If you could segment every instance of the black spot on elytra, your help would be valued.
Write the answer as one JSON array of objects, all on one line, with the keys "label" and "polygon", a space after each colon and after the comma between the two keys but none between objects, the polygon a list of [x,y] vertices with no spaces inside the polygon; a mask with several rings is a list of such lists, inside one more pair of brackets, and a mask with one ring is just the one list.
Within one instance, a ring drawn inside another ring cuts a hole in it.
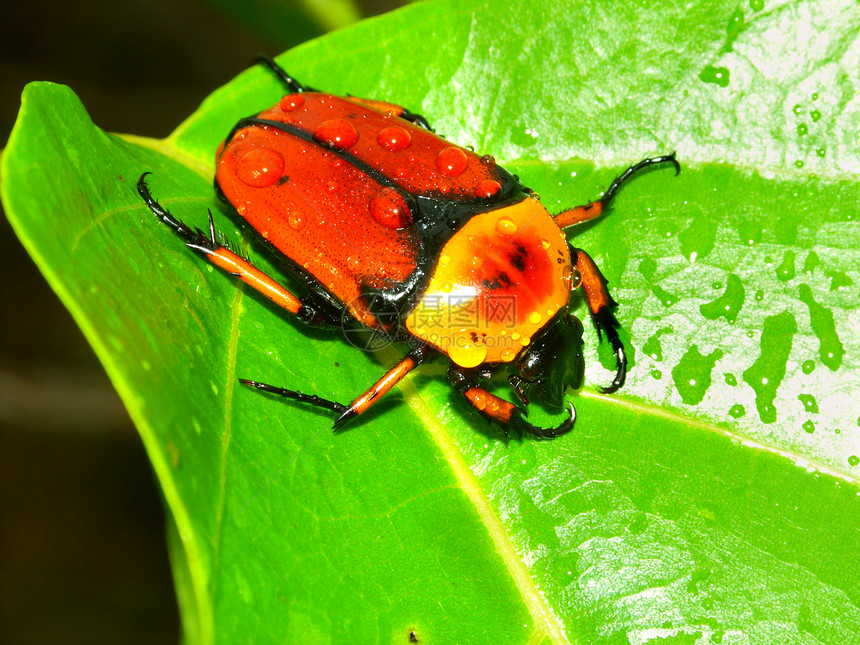
[{"label": "black spot on elytra", "polygon": [[286,175],[283,175],[278,179],[277,184],[279,186],[289,182],[290,178]]},{"label": "black spot on elytra", "polygon": [[487,290],[496,290],[504,288],[510,288],[515,285],[510,276],[505,272],[500,272],[491,278],[487,277],[482,280],[482,286]]},{"label": "black spot on elytra", "polygon": [[510,262],[518,271],[523,272],[526,266],[528,258],[528,251],[523,245],[515,245],[510,251],[508,256]]}]

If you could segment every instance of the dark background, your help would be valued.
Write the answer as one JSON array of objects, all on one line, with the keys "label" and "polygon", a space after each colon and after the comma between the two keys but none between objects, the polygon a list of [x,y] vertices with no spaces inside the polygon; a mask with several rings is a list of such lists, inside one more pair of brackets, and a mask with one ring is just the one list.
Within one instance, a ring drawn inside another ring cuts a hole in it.
[{"label": "dark background", "polygon": [[[0,218],[0,641],[8,645],[28,643],[140,643],[179,642],[179,620],[165,543],[164,514],[160,494],[139,436],[86,340],[18,242],[4,216]],[[8,3],[0,20],[0,144],[4,146],[16,118],[21,90],[28,81],[47,80],[67,84],[79,95],[97,125],[108,131],[159,137],[167,136],[210,92],[243,70],[258,51],[275,54],[325,31],[290,0],[273,1],[288,29],[269,26],[264,33],[229,13],[226,0],[149,0],[61,2],[51,0]],[[362,15],[382,14],[397,2],[359,2]]]}]

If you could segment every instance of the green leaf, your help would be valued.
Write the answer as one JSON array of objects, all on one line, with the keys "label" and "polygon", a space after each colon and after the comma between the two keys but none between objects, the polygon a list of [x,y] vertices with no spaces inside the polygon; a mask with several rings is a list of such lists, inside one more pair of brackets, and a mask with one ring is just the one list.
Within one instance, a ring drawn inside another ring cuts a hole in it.
[{"label": "green leaf", "polygon": [[[188,642],[390,642],[483,643],[848,643],[860,633],[858,386],[860,381],[858,182],[856,38],[860,8],[855,2],[709,3],[606,6],[596,0],[567,6],[547,1],[505,7],[498,3],[442,2],[416,5],[298,47],[279,59],[300,80],[328,91],[387,99],[422,112],[449,139],[493,154],[539,193],[550,211],[593,199],[625,165],[649,154],[677,150],[683,174],[655,168],[624,187],[610,216],[582,228],[572,241],[592,254],[609,278],[635,365],[620,396],[599,395],[594,387],[610,378],[589,328],[588,386],[573,397],[579,414],[575,431],[556,441],[504,440],[446,386],[441,366],[423,368],[343,434],[330,434],[328,415],[237,387],[237,377],[253,378],[343,401],[366,389],[397,356],[392,350],[375,360],[336,336],[309,331],[191,253],[142,205],[133,184],[146,169],[154,195],[181,219],[203,227],[207,207],[229,239],[241,239],[236,225],[223,215],[211,188],[214,150],[237,119],[274,104],[283,90],[265,69],[251,69],[214,94],[165,141],[121,139],[95,129],[70,89],[46,83],[27,86],[20,117],[2,160],[2,199],[16,231],[89,337],[140,430],[172,515],[170,545]],[[298,286],[254,246],[254,261],[298,291]]]}]

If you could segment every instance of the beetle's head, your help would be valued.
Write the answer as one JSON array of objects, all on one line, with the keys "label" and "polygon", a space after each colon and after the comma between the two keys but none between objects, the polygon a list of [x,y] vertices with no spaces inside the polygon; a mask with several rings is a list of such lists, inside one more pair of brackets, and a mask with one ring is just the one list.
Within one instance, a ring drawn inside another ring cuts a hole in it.
[{"label": "beetle's head", "polygon": [[565,308],[557,316],[516,360],[514,366],[518,374],[537,394],[546,404],[558,407],[563,406],[563,394],[567,386],[577,389],[582,383],[585,365],[583,356],[582,325],[578,319],[570,315]]}]

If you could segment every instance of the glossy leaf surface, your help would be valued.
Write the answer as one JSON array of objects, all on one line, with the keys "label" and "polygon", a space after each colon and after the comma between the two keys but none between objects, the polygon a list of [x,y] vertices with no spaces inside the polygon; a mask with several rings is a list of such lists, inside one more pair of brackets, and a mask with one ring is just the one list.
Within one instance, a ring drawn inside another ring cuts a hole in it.
[{"label": "glossy leaf surface", "polygon": [[[344,434],[331,435],[327,415],[240,389],[236,377],[254,378],[344,401],[367,388],[400,353],[363,354],[338,336],[308,331],[191,254],[141,204],[133,185],[145,169],[155,196],[184,221],[203,227],[207,207],[230,240],[241,238],[210,189],[214,149],[236,120],[274,104],[283,90],[264,69],[250,70],[217,92],[166,141],[123,139],[99,132],[69,89],[45,83],[27,87],[20,118],[3,158],[1,194],[15,229],[96,348],[142,434],[173,517],[172,553],[189,642],[407,642],[411,631],[427,643],[703,643],[852,642],[860,631],[858,384],[860,265],[857,67],[858,6],[852,2],[723,3],[606,7],[597,1],[562,7],[552,2],[503,7],[493,3],[433,3],[414,6],[299,47],[279,59],[295,76],[318,88],[399,102],[421,112],[449,138],[495,156],[538,192],[551,211],[593,199],[629,161],[676,149],[685,171],[655,169],[624,188],[610,216],[583,228],[571,241],[592,253],[610,281],[635,364],[620,396],[598,395],[611,362],[586,324],[590,361],[586,389],[572,397],[580,417],[574,432],[557,441],[503,440],[446,387],[442,367],[428,366]],[[302,288],[253,246],[253,259],[296,290]]]}]

